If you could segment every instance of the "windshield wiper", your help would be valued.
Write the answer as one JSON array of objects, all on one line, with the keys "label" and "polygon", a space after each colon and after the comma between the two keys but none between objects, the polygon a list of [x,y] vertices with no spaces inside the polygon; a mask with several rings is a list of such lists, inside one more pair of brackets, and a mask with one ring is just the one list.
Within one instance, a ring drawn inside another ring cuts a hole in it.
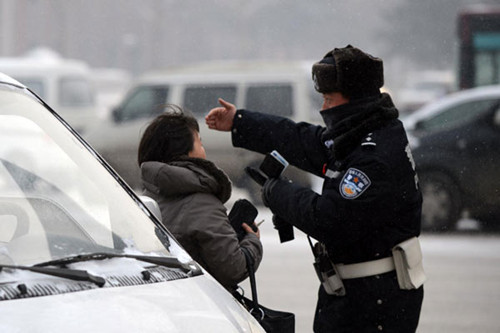
[{"label": "windshield wiper", "polygon": [[97,276],[91,274],[84,270],[80,270],[64,268],[55,268],[41,267],[29,266],[7,265],[0,265],[0,272],[5,268],[16,270],[25,270],[37,273],[54,276],[62,278],[74,280],[79,281],[85,281],[94,283],[100,287],[104,286],[106,282],[104,278]]},{"label": "windshield wiper", "polygon": [[34,265],[33,267],[42,267],[49,266],[66,265],[72,263],[94,260],[101,260],[113,258],[129,258],[169,268],[177,268],[188,274],[188,276],[195,276],[203,274],[202,270],[197,263],[193,261],[186,263],[180,262],[177,258],[173,257],[152,256],[124,254],[104,253],[90,253],[92,254],[87,254],[72,256],[68,257],[45,262]]}]

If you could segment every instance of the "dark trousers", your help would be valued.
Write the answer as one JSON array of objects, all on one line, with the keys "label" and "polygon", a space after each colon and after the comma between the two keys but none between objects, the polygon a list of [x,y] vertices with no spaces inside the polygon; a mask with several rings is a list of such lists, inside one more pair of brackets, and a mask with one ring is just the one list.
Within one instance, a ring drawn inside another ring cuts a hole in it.
[{"label": "dark trousers", "polygon": [[415,332],[417,328],[423,299],[423,286],[416,290],[400,290],[395,272],[391,272],[381,275],[363,278],[344,280],[346,291],[346,296],[330,296],[320,287],[314,323],[314,332],[318,333],[331,332],[390,332],[405,333]]}]

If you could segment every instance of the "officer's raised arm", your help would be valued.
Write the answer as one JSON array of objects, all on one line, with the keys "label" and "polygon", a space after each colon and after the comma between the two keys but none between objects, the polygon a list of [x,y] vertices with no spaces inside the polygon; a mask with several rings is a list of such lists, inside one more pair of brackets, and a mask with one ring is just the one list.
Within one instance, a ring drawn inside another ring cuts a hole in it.
[{"label": "officer's raised arm", "polygon": [[233,125],[233,120],[236,113],[236,106],[226,101],[219,97],[218,101],[221,107],[212,108],[205,118],[206,123],[209,128],[221,131],[230,131]]}]

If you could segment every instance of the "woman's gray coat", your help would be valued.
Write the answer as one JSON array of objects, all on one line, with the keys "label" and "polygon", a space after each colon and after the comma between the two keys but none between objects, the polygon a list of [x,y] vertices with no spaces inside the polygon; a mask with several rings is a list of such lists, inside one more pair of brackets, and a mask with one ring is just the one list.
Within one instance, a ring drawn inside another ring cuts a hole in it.
[{"label": "woman's gray coat", "polygon": [[262,259],[262,244],[255,234],[248,234],[239,242],[236,234],[229,222],[226,208],[224,204],[231,196],[231,183],[223,171],[219,169],[210,161],[196,158],[182,158],[184,159],[167,163],[155,162],[146,162],[141,165],[142,180],[145,190],[144,194],[153,198],[158,202],[162,216],[162,222],[193,258],[227,289],[232,291],[236,285],[247,277],[246,260],[241,247],[248,248],[255,261],[256,268]]}]

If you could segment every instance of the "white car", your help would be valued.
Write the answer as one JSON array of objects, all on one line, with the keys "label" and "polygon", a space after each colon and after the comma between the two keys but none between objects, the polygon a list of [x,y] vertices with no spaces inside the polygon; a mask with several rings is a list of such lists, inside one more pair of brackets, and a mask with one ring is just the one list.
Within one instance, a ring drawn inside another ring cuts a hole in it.
[{"label": "white car", "polygon": [[[289,117],[295,121],[320,121],[321,95],[315,91],[311,77],[311,61],[274,62],[262,61],[224,61],[202,63],[163,71],[154,70],[137,79],[122,101],[112,112],[109,118],[100,122],[84,136],[88,141],[134,189],[141,189],[140,170],[137,160],[137,153],[140,139],[147,125],[158,115],[164,111],[166,104],[175,104],[183,107],[197,117],[200,127],[200,134],[209,159],[226,172],[231,180],[237,187],[249,189],[255,202],[260,200],[260,189],[243,171],[246,166],[257,166],[262,162],[263,155],[232,146],[230,133],[211,130],[206,126],[204,118],[211,108],[218,106],[218,97],[223,98],[241,108]],[[286,176],[298,183],[305,185],[311,185],[311,176],[291,166],[286,171]]]},{"label": "white car", "polygon": [[454,90],[454,77],[451,71],[427,71],[411,73],[410,72],[409,79],[403,87],[403,88],[398,91],[396,98],[398,108],[402,114],[410,113],[427,104],[445,96]]},{"label": "white car", "polygon": [[93,75],[88,65],[81,61],[63,58],[48,48],[35,49],[24,57],[0,57],[0,71],[22,83],[38,95],[61,115],[80,134],[84,134],[94,125],[99,114],[99,108],[96,102],[96,96],[91,79]]},{"label": "white car", "polygon": [[[0,73],[0,141],[2,145],[0,154],[0,332],[265,332],[255,319],[212,277],[189,256],[159,221],[154,201],[139,198],[111,169],[55,112],[18,82]],[[22,147],[26,148],[21,155],[12,153]]]}]

